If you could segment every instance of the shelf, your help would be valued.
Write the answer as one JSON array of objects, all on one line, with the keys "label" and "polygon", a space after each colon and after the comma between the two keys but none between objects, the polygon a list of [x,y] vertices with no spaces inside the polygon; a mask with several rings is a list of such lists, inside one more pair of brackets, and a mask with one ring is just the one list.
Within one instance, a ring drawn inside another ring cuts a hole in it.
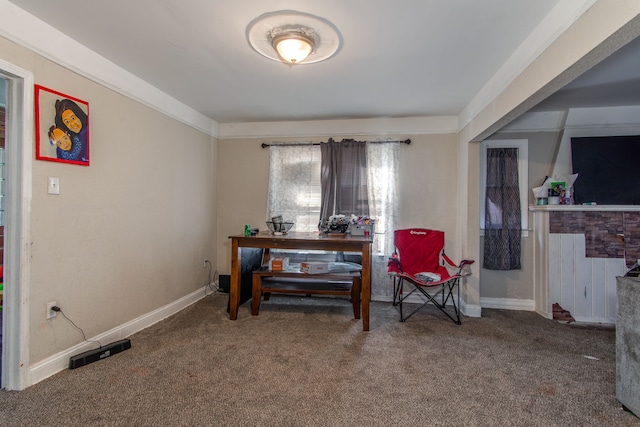
[{"label": "shelf", "polygon": [[532,212],[568,211],[615,211],[640,212],[640,205],[529,205],[528,210]]}]

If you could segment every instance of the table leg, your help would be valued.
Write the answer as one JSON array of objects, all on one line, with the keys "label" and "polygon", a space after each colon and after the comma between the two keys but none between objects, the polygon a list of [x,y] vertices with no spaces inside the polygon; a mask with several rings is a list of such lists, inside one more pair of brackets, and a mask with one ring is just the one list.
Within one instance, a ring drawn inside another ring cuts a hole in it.
[{"label": "table leg", "polygon": [[262,292],[261,288],[262,278],[259,274],[252,274],[252,293],[251,310],[251,314],[254,316],[258,316],[260,304],[261,300]]},{"label": "table leg", "polygon": [[362,299],[362,315],[363,331],[369,331],[370,302],[371,294],[371,244],[364,244],[362,248],[362,281],[361,285]]},{"label": "table leg", "polygon": [[237,318],[240,296],[240,252],[237,239],[232,239],[231,260],[230,294],[229,298],[230,306],[230,320],[236,320]]},{"label": "table leg", "polygon": [[361,319],[361,281],[362,283],[361,277],[354,277],[352,280],[351,297],[355,319]]}]

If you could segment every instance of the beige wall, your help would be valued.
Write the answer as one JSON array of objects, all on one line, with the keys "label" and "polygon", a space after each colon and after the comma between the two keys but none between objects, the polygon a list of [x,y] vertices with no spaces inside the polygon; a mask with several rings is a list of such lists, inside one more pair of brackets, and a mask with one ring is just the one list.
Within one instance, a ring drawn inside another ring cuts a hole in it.
[{"label": "beige wall", "polygon": [[[457,157],[456,134],[441,135],[411,135],[412,144],[401,146],[399,159],[400,169],[399,181],[400,189],[400,227],[424,227],[445,231],[447,251],[456,252],[456,217]],[[265,229],[269,160],[269,150],[261,148],[261,142],[271,143],[271,139],[241,139],[235,140],[220,140],[218,146],[218,197],[218,265],[220,274],[230,274],[230,244],[228,236],[242,233],[246,223]],[[349,137],[359,140],[373,140],[385,138],[407,139],[407,135],[386,136]],[[326,136],[300,139],[306,142],[327,141]],[[284,142],[294,142],[294,139],[277,139]],[[333,136],[337,141],[341,136]]]},{"label": "beige wall", "polygon": [[399,224],[400,228],[417,227],[423,227],[445,231],[446,247],[452,253],[457,250],[454,246],[457,240],[455,212],[458,208],[456,200],[456,190],[458,183],[457,157],[458,153],[455,134],[446,135],[411,135],[412,144],[401,149],[399,182],[400,186],[400,220]]},{"label": "beige wall", "polygon": [[217,263],[220,274],[230,274],[231,248],[229,236],[243,233],[245,223],[265,230],[269,165],[269,150],[261,148],[261,143],[272,141],[253,139],[219,140],[216,172],[218,185],[216,189],[218,202],[217,213]]},{"label": "beige wall", "polygon": [[[87,167],[36,160],[32,164],[32,179],[29,311],[30,360],[32,364],[81,342],[82,335],[61,316],[52,320],[45,320],[46,303],[54,300],[89,338],[105,332],[170,303],[204,286],[207,282],[207,271],[203,267],[204,257],[215,262],[215,140],[211,137],[86,79],[0,37],[0,59],[34,73],[35,83],[87,101],[90,106],[90,135],[91,165]],[[48,176],[60,177],[60,195],[47,195]],[[5,282],[5,287],[19,285]]]}]

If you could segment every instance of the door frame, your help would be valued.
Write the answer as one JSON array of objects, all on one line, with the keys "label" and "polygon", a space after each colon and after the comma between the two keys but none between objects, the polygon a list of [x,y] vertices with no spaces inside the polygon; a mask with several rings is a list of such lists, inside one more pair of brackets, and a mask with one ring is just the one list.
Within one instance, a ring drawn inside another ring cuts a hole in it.
[{"label": "door frame", "polygon": [[32,73],[0,59],[0,77],[6,79],[5,151],[5,178],[8,184],[5,189],[6,194],[5,215],[6,222],[5,239],[3,310],[2,381],[0,387],[10,390],[22,390],[31,385],[29,372],[30,364],[29,356],[30,346],[29,338],[30,248],[30,218],[32,194],[32,176],[34,141],[34,77]]}]

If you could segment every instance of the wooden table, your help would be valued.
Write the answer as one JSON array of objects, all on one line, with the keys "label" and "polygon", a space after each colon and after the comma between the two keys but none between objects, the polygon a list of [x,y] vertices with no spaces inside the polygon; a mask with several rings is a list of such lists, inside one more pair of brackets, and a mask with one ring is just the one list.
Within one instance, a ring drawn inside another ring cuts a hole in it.
[{"label": "wooden table", "polygon": [[232,240],[231,257],[230,300],[230,320],[237,320],[240,297],[240,248],[244,247],[272,249],[298,249],[355,252],[360,252],[362,256],[361,286],[362,300],[362,319],[364,331],[369,331],[369,316],[371,292],[371,252],[372,236],[352,236],[348,234],[327,234],[315,232],[290,232],[284,235],[274,235],[268,231],[264,231],[254,236],[235,235],[228,237]]}]

